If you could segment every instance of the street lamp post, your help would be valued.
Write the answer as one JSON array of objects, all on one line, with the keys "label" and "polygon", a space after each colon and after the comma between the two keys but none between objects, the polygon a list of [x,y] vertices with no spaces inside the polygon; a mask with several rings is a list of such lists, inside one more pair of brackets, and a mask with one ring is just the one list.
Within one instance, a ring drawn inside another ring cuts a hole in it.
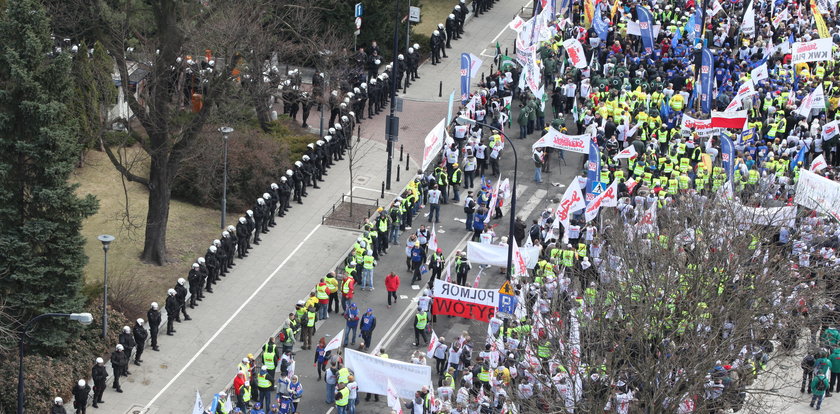
[{"label": "street lamp post", "polygon": [[[506,280],[510,281],[512,268],[515,221],[516,198],[518,167],[518,159],[516,149],[512,142],[506,134],[499,130],[499,133],[512,148],[514,155],[514,171],[510,209],[509,216],[509,226],[508,247],[507,264],[508,270],[506,276]],[[458,116],[458,121],[462,123],[477,125],[494,130],[495,128],[487,124],[479,122],[463,116]]]},{"label": "street lamp post", "polygon": [[108,275],[107,270],[108,258],[108,254],[110,243],[116,239],[113,235],[104,234],[97,237],[102,244],[104,253],[104,266],[103,289],[104,289],[102,311],[103,315],[102,320],[102,339],[107,338],[108,315],[107,310],[108,284]]},{"label": "street lamp post", "polygon": [[227,161],[228,155],[228,141],[229,135],[235,130],[231,127],[227,126],[222,126],[217,130],[222,134],[224,142],[224,159],[223,188],[223,193],[221,207],[221,229],[225,229],[226,207],[226,197],[227,183],[228,165]]},{"label": "street lamp post", "polygon": [[24,390],[24,349],[25,341],[27,337],[27,333],[34,323],[41,319],[48,317],[62,317],[77,321],[84,325],[89,325],[93,320],[91,313],[47,313],[35,317],[26,324],[19,335],[19,368],[18,379],[17,402],[17,414],[23,414],[25,401]]}]

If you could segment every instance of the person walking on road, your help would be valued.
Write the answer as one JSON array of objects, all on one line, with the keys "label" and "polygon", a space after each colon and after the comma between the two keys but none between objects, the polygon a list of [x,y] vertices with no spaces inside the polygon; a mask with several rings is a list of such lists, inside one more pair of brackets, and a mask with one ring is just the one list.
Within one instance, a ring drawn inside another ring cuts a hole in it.
[{"label": "person walking on road", "polygon": [[414,331],[415,341],[412,346],[418,346],[420,337],[422,336],[424,343],[428,345],[428,340],[426,332],[426,329],[428,321],[428,314],[424,312],[422,308],[418,307],[414,319]]},{"label": "person walking on road", "polygon": [[818,372],[815,376],[811,383],[811,388],[812,396],[810,404],[810,407],[820,410],[825,395],[830,385],[828,379],[823,372]]},{"label": "person walking on road", "polygon": [[391,299],[393,298],[395,305],[397,301],[397,292],[399,288],[400,284],[400,279],[398,275],[392,272],[387,275],[385,279],[385,285],[387,293],[388,299],[388,308],[391,309]]},{"label": "person walking on road", "polygon": [[372,334],[376,326],[376,318],[373,312],[372,308],[368,308],[364,315],[361,317],[360,330],[360,335],[364,342],[364,348],[366,351],[371,347]]},{"label": "person walking on road", "polygon": [[432,222],[434,218],[436,224],[440,222],[440,205],[441,191],[435,183],[428,193],[428,201],[430,209],[429,213],[428,222]]},{"label": "person walking on road", "polygon": [[358,333],[357,331],[360,319],[358,309],[355,303],[351,303],[350,307],[343,315],[346,321],[346,326],[344,331],[343,346],[347,348],[349,338],[351,342],[351,345],[355,345],[355,340]]}]

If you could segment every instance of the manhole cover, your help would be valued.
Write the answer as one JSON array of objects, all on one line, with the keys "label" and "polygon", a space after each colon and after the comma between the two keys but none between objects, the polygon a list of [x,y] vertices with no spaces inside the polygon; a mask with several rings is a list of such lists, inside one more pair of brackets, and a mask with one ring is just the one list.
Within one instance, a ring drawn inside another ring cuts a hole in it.
[{"label": "manhole cover", "polygon": [[359,175],[361,176],[356,176],[354,179],[354,183],[360,185],[364,185],[370,181],[370,177],[368,176],[363,176]]}]

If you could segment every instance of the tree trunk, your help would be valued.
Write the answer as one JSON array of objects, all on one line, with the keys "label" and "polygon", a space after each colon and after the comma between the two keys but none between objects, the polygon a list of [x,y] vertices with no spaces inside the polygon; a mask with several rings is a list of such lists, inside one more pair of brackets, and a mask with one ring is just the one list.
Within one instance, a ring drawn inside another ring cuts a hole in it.
[{"label": "tree trunk", "polygon": [[146,222],[144,249],[140,259],[144,262],[161,266],[166,263],[166,235],[171,195],[171,183],[167,156],[153,154],[151,158],[149,185],[148,210]]}]

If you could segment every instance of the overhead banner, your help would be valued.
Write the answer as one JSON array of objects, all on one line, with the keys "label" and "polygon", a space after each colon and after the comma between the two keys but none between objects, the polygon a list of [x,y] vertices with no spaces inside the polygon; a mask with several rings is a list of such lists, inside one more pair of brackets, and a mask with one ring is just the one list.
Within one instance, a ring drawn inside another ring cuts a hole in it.
[{"label": "overhead banner", "polygon": [[587,60],[585,56],[584,50],[581,44],[578,40],[574,38],[564,40],[563,45],[571,62],[575,68],[582,69],[587,67]]},{"label": "overhead banner", "polygon": [[637,6],[637,13],[639,21],[638,23],[645,54],[652,54],[653,51],[655,35],[653,29],[654,19],[652,13],[646,8],[642,6]]},{"label": "overhead banner", "polygon": [[791,52],[793,64],[831,60],[832,56],[832,39],[828,38],[823,38],[805,42],[797,42],[793,43]]},{"label": "overhead banner", "polygon": [[424,171],[435,158],[442,148],[446,137],[445,119],[442,119],[427,135],[424,141],[424,150],[422,168]]},{"label": "overhead banner", "polygon": [[549,147],[572,152],[581,153],[585,153],[589,152],[591,137],[588,135],[567,135],[562,133],[551,127],[549,127],[549,131],[542,137],[532,145],[532,149],[545,147]]},{"label": "overhead banner", "polygon": [[797,204],[816,211],[822,214],[830,214],[840,221],[840,183],[836,182],[807,170],[801,169],[794,200]]},{"label": "overhead banner", "polygon": [[[507,246],[487,244],[476,242],[468,242],[467,247],[467,258],[471,263],[484,264],[503,267],[507,265]],[[526,263],[529,268],[533,268],[536,264],[539,258],[539,247],[520,247],[519,250],[525,259]]]},{"label": "overhead banner", "polygon": [[702,59],[700,71],[701,91],[700,89],[701,108],[704,113],[708,113],[711,111],[712,103],[712,98],[713,78],[712,74],[714,71],[714,56],[707,46],[702,49]]},{"label": "overhead banner", "polygon": [[595,141],[590,140],[588,158],[586,165],[586,170],[587,172],[585,201],[588,205],[597,195],[593,190],[597,185],[600,191],[600,187],[601,153]]},{"label": "overhead banner", "polygon": [[346,367],[352,371],[358,386],[358,391],[371,393],[379,395],[388,395],[387,390],[389,382],[395,389],[400,398],[413,400],[415,393],[423,387],[431,385],[431,366],[414,364],[393,359],[388,359],[347,348],[344,351],[344,359]]},{"label": "overhead banner", "polygon": [[434,299],[432,303],[432,312],[436,315],[444,315],[455,316],[488,322],[495,313],[498,302],[498,292],[493,289],[484,289],[462,286],[456,284],[443,281],[436,281],[434,284]]}]

